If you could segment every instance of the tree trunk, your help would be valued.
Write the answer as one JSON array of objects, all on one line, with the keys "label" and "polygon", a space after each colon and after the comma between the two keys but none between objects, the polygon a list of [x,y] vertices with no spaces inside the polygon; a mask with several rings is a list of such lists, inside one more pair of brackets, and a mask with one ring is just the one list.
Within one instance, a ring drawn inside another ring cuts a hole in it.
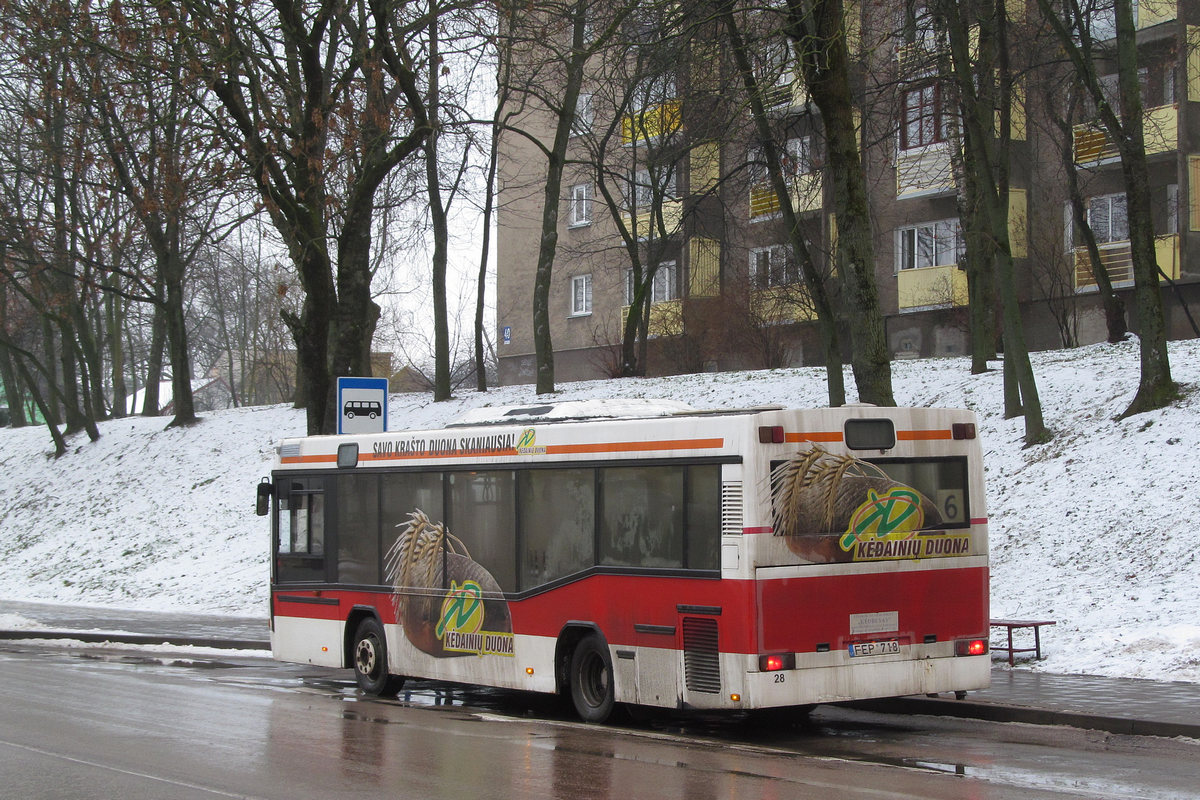
[{"label": "tree trunk", "polygon": [[894,407],[889,354],[875,280],[872,226],[864,168],[858,143],[842,0],[788,0],[789,12],[788,32],[798,45],[802,69],[810,95],[820,111],[826,139],[828,166],[838,230],[834,260],[845,290],[845,306],[850,326],[852,368],[861,402]]},{"label": "tree trunk", "polygon": [[125,326],[124,299],[114,292],[117,280],[115,273],[110,275],[105,295],[106,325],[111,365],[111,377],[113,388],[112,413],[115,418],[125,417],[128,413],[127,386],[125,380],[125,350],[122,335]]},{"label": "tree trunk", "polygon": [[[164,351],[167,334],[166,312],[164,306],[155,302],[152,313],[150,347],[147,362],[147,370],[143,395],[141,415],[149,417],[158,416],[160,408],[160,386],[162,379],[164,360]],[[156,281],[160,298],[165,290],[160,281]]]},{"label": "tree trunk", "polygon": [[841,347],[836,315],[822,276],[817,268],[804,236],[781,165],[781,157],[769,124],[760,86],[756,78],[746,44],[734,16],[734,4],[729,0],[721,4],[720,13],[728,29],[735,61],[750,99],[752,117],[762,145],[771,183],[781,210],[793,256],[803,273],[806,287],[816,315],[826,367],[828,399],[831,407],[842,406],[846,401]]},{"label": "tree trunk", "polygon": [[566,66],[566,77],[562,92],[562,106],[558,110],[554,142],[549,153],[546,183],[544,188],[541,232],[532,303],[533,333],[535,346],[536,394],[554,393],[555,389],[553,347],[550,328],[549,293],[558,238],[559,206],[566,152],[579,98],[587,55],[585,44],[589,3],[585,0],[576,0],[571,10],[572,34],[572,50]]},{"label": "tree trunk", "polygon": [[1118,55],[1118,79],[1121,104],[1121,125],[1125,134],[1118,141],[1126,187],[1128,218],[1135,287],[1134,293],[1138,319],[1141,368],[1139,387],[1132,402],[1121,414],[1121,418],[1164,406],[1179,397],[1178,388],[1172,379],[1166,341],[1166,333],[1154,240],[1148,172],[1146,163],[1140,81],[1138,76],[1136,35],[1131,0],[1115,0]]}]

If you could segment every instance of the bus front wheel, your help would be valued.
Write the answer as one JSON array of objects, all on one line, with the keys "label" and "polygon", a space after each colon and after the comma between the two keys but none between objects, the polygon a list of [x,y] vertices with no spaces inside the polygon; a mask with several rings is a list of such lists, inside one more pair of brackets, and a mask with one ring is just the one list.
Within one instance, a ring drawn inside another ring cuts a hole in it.
[{"label": "bus front wheel", "polygon": [[570,666],[570,685],[572,701],[579,716],[586,722],[602,723],[608,719],[614,707],[614,689],[612,661],[608,648],[600,636],[593,633],[581,639],[572,654]]},{"label": "bus front wheel", "polygon": [[403,683],[403,677],[388,674],[388,664],[386,638],[382,626],[375,617],[368,617],[361,622],[356,630],[352,655],[356,681],[360,689],[365,693],[378,696],[394,696],[400,689]]}]

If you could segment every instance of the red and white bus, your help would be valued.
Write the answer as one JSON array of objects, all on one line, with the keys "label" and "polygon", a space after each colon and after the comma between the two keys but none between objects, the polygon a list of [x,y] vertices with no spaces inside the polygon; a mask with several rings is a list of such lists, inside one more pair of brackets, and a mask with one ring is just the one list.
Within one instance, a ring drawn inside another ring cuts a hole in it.
[{"label": "red and white bus", "polygon": [[501,422],[430,430],[283,440],[271,477],[260,484],[259,514],[272,514],[271,636],[274,656],[280,660],[354,669],[360,688],[372,694],[395,694],[405,676],[569,695],[584,720],[603,721],[616,703],[676,708],[746,710],[985,688],[989,682],[988,546],[981,452],[973,413],[961,410],[859,406],[804,410],[777,408],[569,420],[570,408],[560,404],[496,411]]}]

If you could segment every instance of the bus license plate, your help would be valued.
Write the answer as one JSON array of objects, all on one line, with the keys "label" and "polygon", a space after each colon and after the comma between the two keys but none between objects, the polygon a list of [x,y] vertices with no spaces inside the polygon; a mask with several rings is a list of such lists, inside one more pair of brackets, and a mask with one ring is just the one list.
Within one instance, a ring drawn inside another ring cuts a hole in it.
[{"label": "bus license plate", "polygon": [[858,642],[849,644],[849,657],[872,656],[894,654],[900,653],[900,646],[897,639],[871,642]]}]

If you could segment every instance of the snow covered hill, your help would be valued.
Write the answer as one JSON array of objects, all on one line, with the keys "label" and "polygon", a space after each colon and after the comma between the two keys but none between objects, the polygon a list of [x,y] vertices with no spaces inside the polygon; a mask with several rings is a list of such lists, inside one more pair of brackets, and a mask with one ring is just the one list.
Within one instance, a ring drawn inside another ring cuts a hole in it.
[{"label": "snow covered hill", "polygon": [[[1137,342],[1034,354],[1034,365],[1047,423],[1056,433],[1046,445],[1023,448],[1023,420],[1003,420],[1000,371],[972,377],[966,359],[899,361],[892,366],[897,400],[902,405],[968,407],[978,412],[986,457],[991,535],[993,616],[1051,618],[1059,623],[1043,633],[1048,658],[1034,669],[1200,682],[1200,502],[1200,340],[1171,344],[1172,372],[1188,394],[1175,407],[1114,422],[1137,388]],[[190,430],[165,430],[166,419],[131,418],[101,424],[101,440],[74,439],[67,455],[55,461],[45,429],[0,430],[0,614],[4,599],[266,615],[268,527],[253,514],[254,484],[268,472],[275,441],[304,432],[304,414],[283,406],[214,412]],[[666,398],[709,409],[761,405],[822,406],[827,402],[822,368],[806,368],[563,384],[556,399]],[[484,405],[516,405],[536,400],[530,385],[466,393],[438,405],[422,394],[392,395],[389,412],[393,429],[438,427]]]}]

